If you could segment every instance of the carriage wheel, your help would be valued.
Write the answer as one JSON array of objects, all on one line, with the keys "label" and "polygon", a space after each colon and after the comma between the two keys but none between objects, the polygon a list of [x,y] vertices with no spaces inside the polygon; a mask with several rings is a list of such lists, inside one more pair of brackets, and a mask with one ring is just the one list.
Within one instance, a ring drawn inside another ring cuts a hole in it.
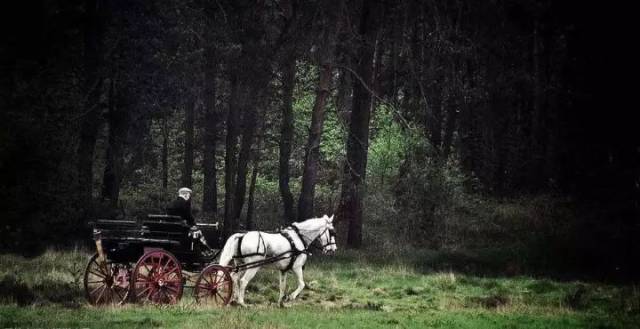
[{"label": "carriage wheel", "polygon": [[134,299],[144,303],[163,304],[175,304],[180,300],[183,291],[182,272],[180,264],[172,254],[163,250],[156,250],[145,253],[138,261],[132,273],[131,283]]},{"label": "carriage wheel", "polygon": [[205,268],[198,277],[195,285],[194,296],[197,302],[202,304],[222,306],[228,304],[231,300],[233,288],[231,276],[228,268],[217,264],[212,264]]},{"label": "carriage wheel", "polygon": [[123,304],[127,299],[129,292],[130,271],[126,265],[109,263],[98,259],[98,255],[96,252],[90,259],[86,267],[84,278],[85,297],[91,305]]}]

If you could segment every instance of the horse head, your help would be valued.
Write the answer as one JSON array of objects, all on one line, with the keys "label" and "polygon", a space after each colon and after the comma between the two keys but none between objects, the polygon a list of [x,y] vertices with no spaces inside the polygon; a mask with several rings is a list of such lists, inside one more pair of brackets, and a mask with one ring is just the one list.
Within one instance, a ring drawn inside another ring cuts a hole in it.
[{"label": "horse head", "polygon": [[325,220],[325,228],[322,232],[318,238],[318,240],[321,245],[322,250],[324,254],[331,253],[337,251],[337,246],[335,238],[335,229],[333,225],[334,215],[330,216],[325,215],[321,218]]}]

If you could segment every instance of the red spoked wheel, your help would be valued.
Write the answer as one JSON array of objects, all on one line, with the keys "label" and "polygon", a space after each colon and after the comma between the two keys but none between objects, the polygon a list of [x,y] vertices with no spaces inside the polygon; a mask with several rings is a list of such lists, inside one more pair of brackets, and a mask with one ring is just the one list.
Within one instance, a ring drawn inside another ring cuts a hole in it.
[{"label": "red spoked wheel", "polygon": [[233,289],[232,279],[228,268],[217,264],[213,264],[206,267],[200,274],[196,282],[194,290],[194,296],[197,302],[203,304],[208,305],[223,306],[228,304],[231,300]]},{"label": "red spoked wheel", "polygon": [[136,301],[144,303],[161,304],[176,304],[180,299],[183,292],[183,286],[181,265],[173,255],[165,250],[154,250],[144,254],[136,264],[132,273],[131,282],[133,296]]},{"label": "red spoked wheel", "polygon": [[114,264],[99,259],[97,252],[90,259],[85,269],[84,280],[85,296],[89,303],[93,305],[109,305],[122,304],[126,301],[129,294],[130,270],[128,266],[124,264]]}]

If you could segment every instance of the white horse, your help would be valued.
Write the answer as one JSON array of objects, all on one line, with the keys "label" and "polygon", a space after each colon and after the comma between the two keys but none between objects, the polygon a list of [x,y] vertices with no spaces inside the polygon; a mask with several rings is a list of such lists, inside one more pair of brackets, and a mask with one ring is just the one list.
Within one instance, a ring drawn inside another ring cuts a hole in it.
[{"label": "white horse", "polygon": [[[308,250],[312,243],[319,243],[321,250],[325,253],[336,251],[335,232],[332,224],[334,216],[329,217],[325,215],[320,218],[315,218],[293,223],[279,233],[270,233],[255,231],[233,234],[226,242],[221,254],[219,264],[223,266],[228,266],[232,260],[237,265],[245,264],[246,268],[242,268],[236,273],[232,273],[233,287],[234,294],[233,298],[240,306],[245,306],[244,297],[245,291],[248,284],[262,266],[268,263],[274,264],[276,268],[280,270],[279,281],[280,293],[278,303],[283,306],[285,300],[294,301],[305,286],[303,275],[303,266],[307,260]],[[298,287],[285,299],[287,273],[291,269],[297,278]]]}]

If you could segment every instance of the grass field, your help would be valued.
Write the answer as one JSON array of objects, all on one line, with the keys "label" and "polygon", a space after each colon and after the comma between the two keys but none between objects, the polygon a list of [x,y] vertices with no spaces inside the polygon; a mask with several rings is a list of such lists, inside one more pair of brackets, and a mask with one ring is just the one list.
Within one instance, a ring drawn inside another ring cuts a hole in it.
[{"label": "grass field", "polygon": [[396,260],[372,256],[365,253],[343,252],[333,257],[313,257],[306,268],[305,278],[309,288],[304,290],[299,300],[285,308],[277,308],[277,273],[273,270],[262,270],[251,284],[247,293],[248,308],[205,308],[195,304],[188,290],[179,305],[157,307],[135,305],[95,308],[85,304],[81,288],[82,272],[89,254],[82,251],[49,251],[38,257],[29,259],[13,255],[0,255],[0,328],[308,328],[378,328],[382,327],[397,328],[640,328],[640,291],[634,286],[571,281],[561,282],[545,278],[477,276],[446,271],[434,271],[424,268],[425,258]]}]

